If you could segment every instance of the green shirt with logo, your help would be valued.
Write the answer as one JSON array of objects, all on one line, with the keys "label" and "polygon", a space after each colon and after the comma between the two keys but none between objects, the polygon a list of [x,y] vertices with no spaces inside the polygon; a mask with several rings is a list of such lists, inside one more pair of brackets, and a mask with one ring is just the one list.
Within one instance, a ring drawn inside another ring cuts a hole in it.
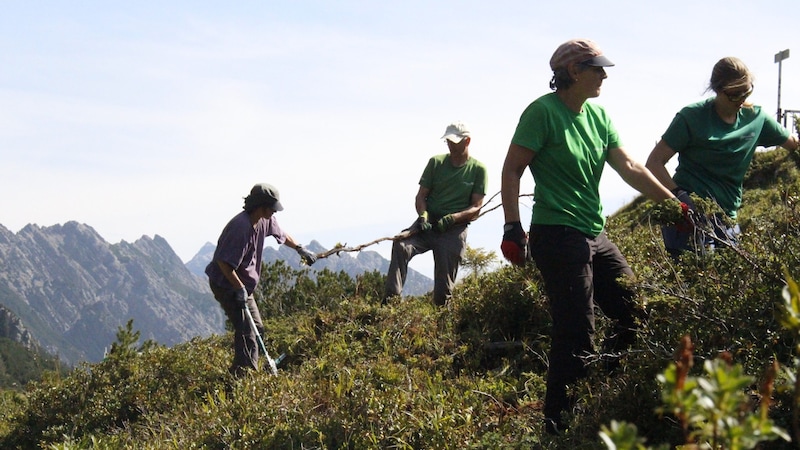
[{"label": "green shirt with logo", "polygon": [[721,119],[714,109],[714,97],[684,107],[678,112],[662,138],[678,155],[678,164],[673,179],[677,185],[701,196],[715,200],[728,216],[735,219],[742,200],[742,183],[757,146],[773,146],[782,144],[789,138],[789,132],[758,106],[745,106],[740,109],[733,124],[728,124]]},{"label": "green shirt with logo", "polygon": [[431,157],[419,181],[420,186],[431,189],[427,199],[427,209],[432,220],[467,209],[472,205],[472,194],[485,195],[488,182],[488,176],[486,166],[473,157],[469,157],[465,164],[456,168],[451,162],[449,154],[442,154]]},{"label": "green shirt with logo", "polygon": [[599,193],[599,185],[609,149],[621,147],[620,138],[604,109],[597,105],[585,102],[581,113],[576,113],[568,108],[554,92],[539,98],[529,105],[522,114],[512,140],[513,143],[532,150],[535,154],[529,165],[535,182],[532,224],[563,225],[574,228],[589,236],[597,236],[603,231],[605,220]]}]

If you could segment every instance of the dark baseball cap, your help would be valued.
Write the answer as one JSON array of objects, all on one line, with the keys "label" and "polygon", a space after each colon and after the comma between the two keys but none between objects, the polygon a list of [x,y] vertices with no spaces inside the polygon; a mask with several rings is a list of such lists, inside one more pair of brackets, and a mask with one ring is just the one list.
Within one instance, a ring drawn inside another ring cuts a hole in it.
[{"label": "dark baseball cap", "polygon": [[248,209],[265,205],[270,207],[276,211],[280,211],[284,209],[279,200],[279,191],[272,185],[265,183],[261,183],[254,185],[249,194],[245,199],[244,209]]}]

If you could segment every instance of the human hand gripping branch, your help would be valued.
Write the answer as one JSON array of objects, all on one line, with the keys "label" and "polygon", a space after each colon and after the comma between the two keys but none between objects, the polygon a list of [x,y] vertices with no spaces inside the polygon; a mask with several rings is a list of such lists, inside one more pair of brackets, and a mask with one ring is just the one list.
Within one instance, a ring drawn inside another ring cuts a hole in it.
[{"label": "human hand gripping branch", "polygon": [[[368,247],[384,241],[395,241],[405,239],[421,231],[421,227],[412,227],[395,235],[383,237],[355,246],[347,246],[347,244],[341,244],[337,243],[332,249],[317,254],[317,259],[321,259],[326,258],[332,255],[338,255],[342,252],[358,252]],[[499,203],[491,207],[487,207],[499,196],[500,192],[497,192],[488,200],[480,210],[479,214],[471,221],[473,222],[488,213],[501,207],[503,203]],[[533,198],[533,194],[521,194],[518,198],[529,197]]]}]

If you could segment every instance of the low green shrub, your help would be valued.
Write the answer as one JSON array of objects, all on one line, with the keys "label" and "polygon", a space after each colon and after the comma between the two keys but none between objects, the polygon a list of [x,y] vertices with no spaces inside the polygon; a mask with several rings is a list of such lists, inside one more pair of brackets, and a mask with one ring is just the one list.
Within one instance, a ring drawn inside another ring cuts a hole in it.
[{"label": "low green shrub", "polygon": [[[570,388],[578,402],[566,421],[570,428],[561,436],[542,435],[541,423],[550,323],[547,300],[536,268],[503,266],[491,271],[478,270],[459,281],[449,306],[436,309],[427,297],[410,297],[382,307],[383,277],[375,271],[356,278],[324,271],[314,279],[277,262],[267,268],[257,298],[265,320],[265,342],[273,356],[285,354],[278,377],[259,371],[240,379],[230,378],[226,370],[232,356],[231,334],[196,340],[170,348],[139,342],[131,324],[120,332],[107,359],[101,363],[81,366],[69,372],[52,372],[20,393],[0,396],[0,448],[148,448],[401,449],[423,448],[448,449],[599,449],[608,446],[599,436],[601,430],[633,448],[650,443],[671,448],[686,443],[686,431],[700,433],[705,423],[679,420],[681,400],[665,404],[663,392],[676,392],[675,353],[684,335],[691,339],[696,367],[685,376],[697,387],[727,379],[736,381],[713,392],[728,392],[738,428],[754,417],[773,428],[761,428],[762,437],[772,433],[768,448],[792,448],[776,430],[795,430],[797,335],[776,317],[786,279],[782,266],[798,271],[800,250],[800,189],[792,156],[781,150],[757,156],[754,168],[763,180],[778,173],[776,186],[753,181],[739,216],[743,232],[738,248],[721,247],[703,256],[687,253],[677,260],[665,254],[653,203],[638,199],[609,220],[607,231],[637,273],[632,283],[641,314],[637,343],[623,355],[621,368],[612,376],[588,359],[589,376]],[[773,361],[786,369],[776,376],[772,394],[758,393],[765,380],[754,377]],[[710,391],[689,391],[699,404],[716,402]],[[608,322],[598,314],[596,340],[604,338]],[[476,253],[476,268],[488,261]],[[731,355],[723,365],[718,356]],[[705,435],[693,434],[698,444]]]}]

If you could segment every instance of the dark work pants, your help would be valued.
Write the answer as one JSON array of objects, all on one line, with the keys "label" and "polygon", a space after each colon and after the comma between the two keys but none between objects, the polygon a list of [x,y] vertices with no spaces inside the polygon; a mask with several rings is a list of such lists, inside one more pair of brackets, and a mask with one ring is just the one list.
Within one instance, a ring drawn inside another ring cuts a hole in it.
[{"label": "dark work pants", "polygon": [[[700,254],[704,254],[709,251],[713,251],[716,247],[722,245],[717,242],[717,239],[736,247],[741,230],[738,224],[728,226],[725,219],[718,215],[708,217],[702,218],[699,227],[691,230],[679,231],[676,225],[662,226],[661,230],[665,248],[669,254],[676,258],[685,250],[695,251]],[[715,238],[708,235],[708,233],[713,231]]]},{"label": "dark work pants", "polygon": [[594,353],[593,339],[595,331],[594,305],[598,306],[606,316],[614,320],[614,331],[604,345],[603,352],[616,353],[632,344],[635,338],[633,311],[633,292],[620,284],[617,279],[624,276],[629,277],[634,275],[626,260],[604,232],[593,239],[570,227],[547,225],[533,225],[530,232],[530,250],[537,267],[543,276],[552,318],[551,343],[544,410],[545,417],[560,421],[560,413],[570,406],[566,393],[566,386],[587,375],[583,357]]},{"label": "dark work pants", "polygon": [[434,279],[433,302],[437,305],[444,305],[451,296],[457,275],[458,269],[466,249],[467,224],[456,224],[446,231],[442,233],[431,230],[414,234],[406,239],[398,240],[393,243],[392,253],[385,286],[385,298],[400,295],[407,276],[408,265],[413,256],[432,250],[434,262]]},{"label": "dark work pants", "polygon": [[[215,298],[220,304],[234,329],[234,356],[232,364],[228,371],[235,375],[241,375],[245,369],[258,369],[259,349],[257,342],[256,330],[252,329],[244,311],[235,300],[235,291],[209,283]],[[247,297],[247,306],[251,313],[259,333],[263,333],[263,325],[259,310],[252,294]]]}]

